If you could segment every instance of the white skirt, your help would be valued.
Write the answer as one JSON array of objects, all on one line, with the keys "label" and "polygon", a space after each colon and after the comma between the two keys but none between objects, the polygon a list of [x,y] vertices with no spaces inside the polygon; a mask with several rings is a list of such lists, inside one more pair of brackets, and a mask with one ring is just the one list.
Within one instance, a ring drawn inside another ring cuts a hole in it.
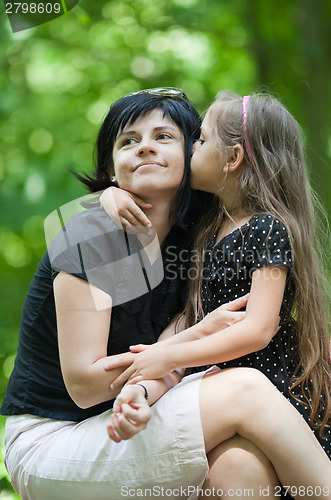
[{"label": "white skirt", "polygon": [[184,378],[182,382],[168,392],[152,406],[152,417],[146,429],[129,440],[116,443],[109,439],[106,428],[110,421],[110,410],[79,423],[55,420],[27,415],[7,417],[5,438],[6,446],[5,463],[15,489],[23,500],[111,500],[151,498],[165,498],[172,499],[183,498],[192,500],[197,498],[208,471],[208,464],[205,452],[199,405],[199,392],[200,382],[205,372],[201,372]]}]

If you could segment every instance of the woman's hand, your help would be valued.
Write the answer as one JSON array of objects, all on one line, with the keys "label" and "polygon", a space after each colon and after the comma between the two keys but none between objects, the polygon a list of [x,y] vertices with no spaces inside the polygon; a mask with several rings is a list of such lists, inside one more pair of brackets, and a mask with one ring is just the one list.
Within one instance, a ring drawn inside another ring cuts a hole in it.
[{"label": "woman's hand", "polygon": [[[170,358],[167,354],[168,347],[163,345],[163,341],[152,345],[150,347],[135,355],[133,363],[111,383],[110,387],[113,390],[121,386],[124,382],[128,380],[128,384],[135,383],[145,379],[148,380],[159,379],[170,373],[173,369],[169,362]],[[109,365],[109,370],[114,368],[113,364]]]},{"label": "woman's hand", "polygon": [[153,206],[137,196],[119,188],[113,186],[105,189],[100,198],[100,203],[109,216],[119,228],[123,228],[132,232],[137,232],[133,229],[138,226],[152,227],[151,222],[142,210],[142,209],[147,210]]},{"label": "woman's hand", "polygon": [[118,442],[132,438],[136,434],[145,429],[151,417],[151,410],[145,398],[145,395],[143,387],[139,385],[125,385],[122,390],[115,400],[111,417],[111,424],[107,426],[108,435],[113,441]]}]

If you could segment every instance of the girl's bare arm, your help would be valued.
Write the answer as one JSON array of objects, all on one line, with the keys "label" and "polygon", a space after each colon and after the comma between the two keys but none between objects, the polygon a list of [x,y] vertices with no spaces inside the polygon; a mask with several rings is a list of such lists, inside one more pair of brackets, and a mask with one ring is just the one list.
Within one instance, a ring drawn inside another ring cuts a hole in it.
[{"label": "girl's bare arm", "polygon": [[279,314],[283,296],[287,272],[286,267],[277,267],[270,266],[257,270],[253,273],[252,282],[245,318],[241,321],[225,329],[192,341],[173,345],[165,345],[165,343],[158,343],[138,354],[131,365],[111,384],[113,388],[129,377],[132,382],[138,382],[139,378],[152,379],[160,377],[178,367],[193,367],[219,363],[240,357],[262,349],[267,346],[277,330],[279,319]]}]

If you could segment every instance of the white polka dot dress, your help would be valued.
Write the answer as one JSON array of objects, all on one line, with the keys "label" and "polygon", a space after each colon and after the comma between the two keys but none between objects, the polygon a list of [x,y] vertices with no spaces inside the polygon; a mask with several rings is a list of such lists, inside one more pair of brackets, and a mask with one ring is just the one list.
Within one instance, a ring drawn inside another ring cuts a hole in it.
[{"label": "white polka dot dress", "polygon": [[[260,267],[271,265],[276,266],[286,266],[289,270],[280,314],[281,318],[280,329],[276,335],[265,349],[234,360],[218,364],[222,368],[238,366],[252,367],[258,369],[265,374],[290,401],[307,420],[309,414],[307,406],[298,403],[289,393],[290,379],[297,361],[296,323],[291,314],[294,296],[294,288],[291,275],[292,266],[291,251],[287,230],[281,221],[269,215],[254,217],[244,225],[226,236],[215,245],[215,237],[211,242],[206,253],[204,269],[203,291],[203,306],[205,314],[226,303],[249,292],[253,272]],[[331,458],[331,429],[327,429],[324,434],[325,439],[322,439],[316,434],[327,453]]]}]

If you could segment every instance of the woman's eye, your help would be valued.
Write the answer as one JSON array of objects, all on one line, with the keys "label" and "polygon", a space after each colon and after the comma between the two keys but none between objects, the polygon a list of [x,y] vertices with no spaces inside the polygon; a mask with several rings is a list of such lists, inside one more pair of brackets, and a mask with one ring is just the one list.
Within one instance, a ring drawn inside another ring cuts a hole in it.
[{"label": "woman's eye", "polygon": [[172,136],[170,134],[166,133],[162,133],[158,135],[157,138],[163,140],[168,140],[172,138]]},{"label": "woman's eye", "polygon": [[121,144],[121,147],[129,146],[135,144],[137,142],[135,138],[127,138],[123,140]]},{"label": "woman's eye", "polygon": [[200,143],[201,146],[205,141],[203,140],[205,139],[200,138],[196,140],[198,141],[196,142]]}]

